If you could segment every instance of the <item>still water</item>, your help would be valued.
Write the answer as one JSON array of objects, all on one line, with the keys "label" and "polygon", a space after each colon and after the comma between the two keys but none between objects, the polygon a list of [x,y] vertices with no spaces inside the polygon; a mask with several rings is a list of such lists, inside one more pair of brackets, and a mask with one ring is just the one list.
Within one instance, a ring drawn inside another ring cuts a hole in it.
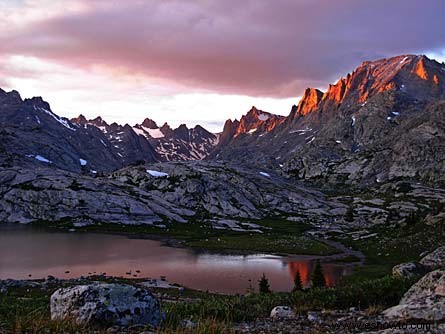
[{"label": "still water", "polygon": [[[196,289],[225,293],[245,293],[250,284],[256,288],[258,280],[264,272],[269,280],[272,289],[276,291],[288,291],[292,289],[295,273],[299,271],[304,284],[308,284],[314,264],[314,259],[306,256],[284,257],[263,254],[247,255],[225,255],[209,253],[197,253],[190,249],[167,247],[159,241],[129,238],[125,236],[91,233],[49,232],[26,227],[22,228],[0,227],[0,279],[13,278],[13,279],[42,278],[51,275],[61,278],[72,278],[84,275],[105,273],[112,276],[158,278],[164,275],[169,282],[179,284]],[[340,264],[325,263],[323,267],[326,279],[328,285],[335,285],[343,275],[350,274],[353,268]]]}]

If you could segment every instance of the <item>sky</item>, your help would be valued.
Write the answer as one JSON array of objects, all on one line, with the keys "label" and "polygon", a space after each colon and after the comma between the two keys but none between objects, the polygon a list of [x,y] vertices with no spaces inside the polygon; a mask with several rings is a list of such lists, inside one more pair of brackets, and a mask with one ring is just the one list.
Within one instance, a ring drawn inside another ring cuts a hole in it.
[{"label": "sky", "polygon": [[424,54],[439,61],[445,60],[445,35],[442,30],[445,13],[445,1],[437,0],[238,0],[0,0],[0,87],[6,90],[16,89],[24,97],[41,96],[50,103],[53,111],[61,116],[72,117],[82,114],[91,119],[99,115],[109,122],[136,124],[148,116],[160,125],[166,122],[174,126],[184,123],[190,126],[200,124],[212,131],[221,131],[225,119],[239,118],[253,106],[274,113],[287,115],[307,87],[324,89],[365,61],[403,54]]}]

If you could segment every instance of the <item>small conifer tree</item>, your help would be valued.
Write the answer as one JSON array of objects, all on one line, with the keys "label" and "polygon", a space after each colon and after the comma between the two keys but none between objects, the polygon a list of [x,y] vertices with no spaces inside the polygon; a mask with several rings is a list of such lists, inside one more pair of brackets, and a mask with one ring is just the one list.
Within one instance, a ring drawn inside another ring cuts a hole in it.
[{"label": "small conifer tree", "polygon": [[294,280],[294,286],[293,290],[294,292],[298,291],[302,291],[303,289],[302,281],[301,276],[299,271],[297,270]]},{"label": "small conifer tree", "polygon": [[312,287],[315,288],[321,288],[326,287],[326,283],[322,267],[320,263],[320,261],[317,261],[313,272],[311,276]]},{"label": "small conifer tree", "polygon": [[260,280],[259,281],[259,292],[262,293],[269,293],[271,292],[270,287],[268,280],[265,275],[264,272]]}]

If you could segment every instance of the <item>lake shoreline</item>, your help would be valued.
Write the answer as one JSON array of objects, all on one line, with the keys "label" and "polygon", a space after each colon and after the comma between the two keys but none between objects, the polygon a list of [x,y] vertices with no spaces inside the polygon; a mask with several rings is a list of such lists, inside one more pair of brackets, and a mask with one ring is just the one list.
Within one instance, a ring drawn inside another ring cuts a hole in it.
[{"label": "lake shoreline", "polygon": [[330,284],[336,284],[343,276],[352,274],[360,259],[353,257],[344,259],[352,254],[346,253],[338,253],[334,255],[324,256],[285,254],[276,254],[256,251],[236,250],[220,250],[191,247],[178,239],[163,235],[136,233],[132,232],[122,233],[115,231],[86,231],[82,230],[70,231],[64,228],[42,228],[42,226],[8,226],[4,229],[17,232],[9,234],[5,232],[0,237],[4,244],[0,248],[4,255],[0,260],[0,278],[26,279],[27,278],[44,278],[50,275],[62,279],[91,276],[104,273],[112,277],[147,279],[165,276],[172,282],[194,289],[214,291],[220,293],[244,293],[252,283],[256,287],[256,282],[264,272],[271,281],[272,287],[275,291],[290,291],[296,271],[300,271],[303,276],[304,284],[308,284],[311,272],[316,261],[320,261],[326,269]]}]

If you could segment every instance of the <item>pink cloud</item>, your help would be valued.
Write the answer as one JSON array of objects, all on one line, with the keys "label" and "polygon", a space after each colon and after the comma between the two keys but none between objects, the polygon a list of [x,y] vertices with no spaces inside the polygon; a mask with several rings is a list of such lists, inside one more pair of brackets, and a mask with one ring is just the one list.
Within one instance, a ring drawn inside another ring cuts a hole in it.
[{"label": "pink cloud", "polygon": [[195,1],[173,0],[145,1],[83,1],[86,9],[72,14],[63,14],[31,24],[15,33],[0,37],[0,53],[29,55],[84,69],[97,65],[131,74],[171,81],[192,89],[257,96],[289,97],[299,95],[308,86],[324,86],[341,74],[352,69],[363,60],[402,53],[435,51],[445,48],[445,40],[441,23],[445,5],[443,1],[436,0],[420,3],[414,0],[372,1],[340,0],[336,1],[318,0],[247,0]]}]

